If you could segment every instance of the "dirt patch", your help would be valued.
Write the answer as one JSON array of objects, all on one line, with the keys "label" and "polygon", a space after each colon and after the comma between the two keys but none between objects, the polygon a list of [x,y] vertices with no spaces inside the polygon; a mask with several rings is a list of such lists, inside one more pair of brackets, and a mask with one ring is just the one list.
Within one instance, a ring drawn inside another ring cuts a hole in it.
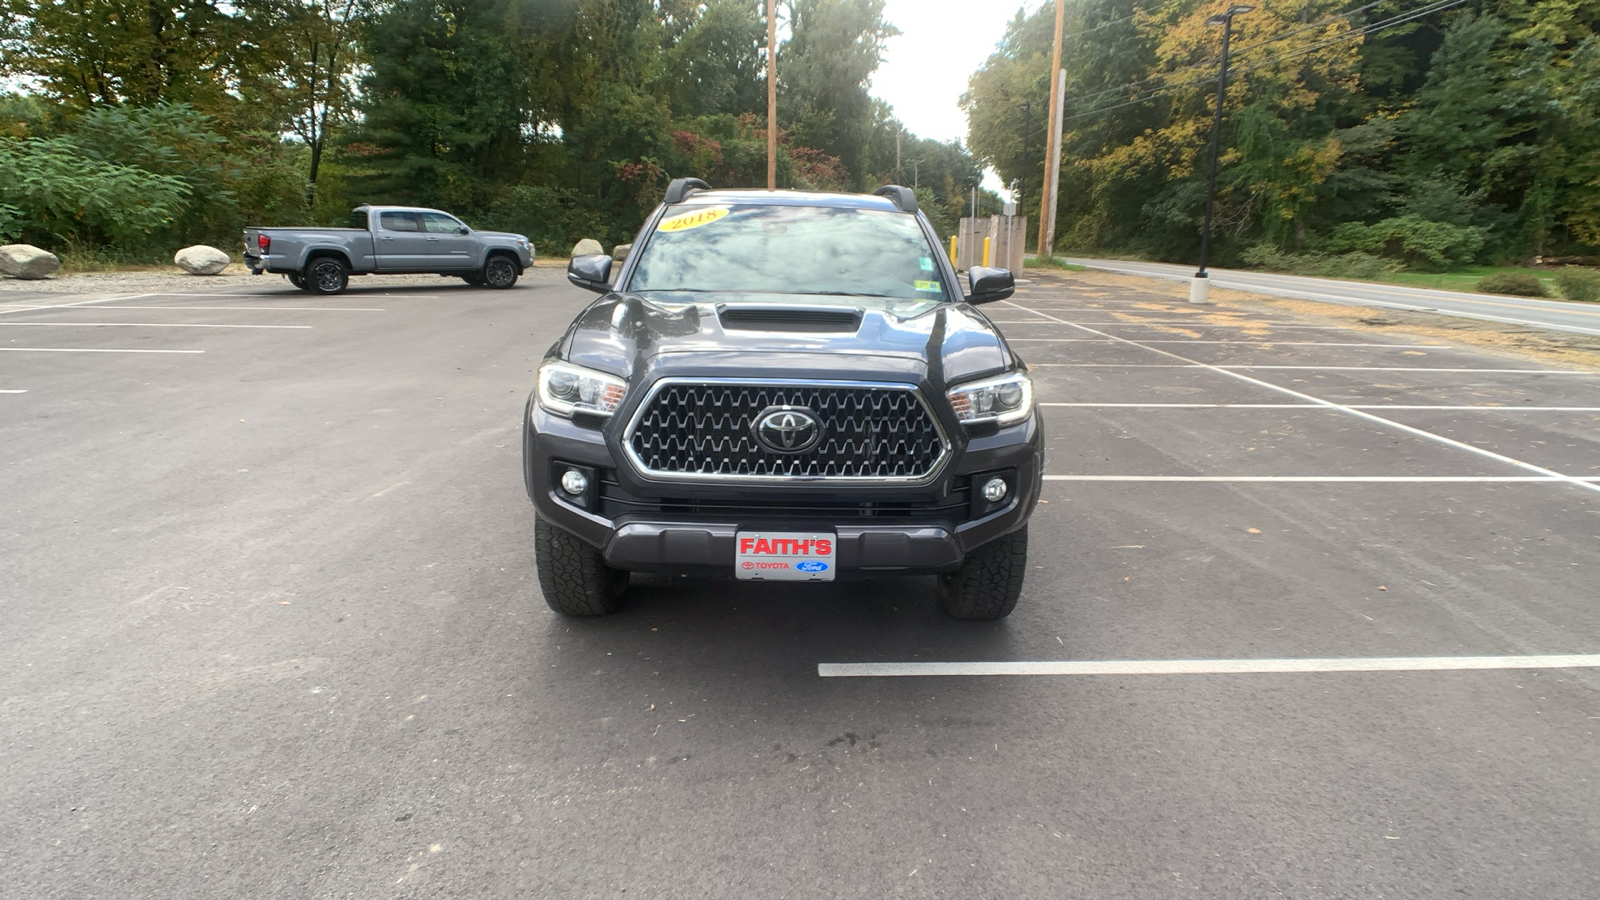
[{"label": "dirt patch", "polygon": [[[1442,341],[1487,352],[1507,359],[1528,360],[1600,372],[1600,337],[1537,329],[1517,325],[1442,315],[1272,297],[1228,289],[1212,289],[1209,305],[1180,307],[1178,311],[1199,313],[1196,323],[1244,324],[1239,316],[1255,313],[1271,313],[1300,320],[1304,323],[1337,325],[1355,332]],[[1039,283],[1102,294],[1105,288],[1115,288],[1120,298],[1141,309],[1159,308],[1171,313],[1173,301],[1188,303],[1188,285],[1161,279],[1104,272],[1041,272],[1031,271]],[[1242,331],[1253,336],[1266,336],[1267,330],[1246,328]],[[1161,306],[1153,307],[1151,301],[1163,301]]]}]

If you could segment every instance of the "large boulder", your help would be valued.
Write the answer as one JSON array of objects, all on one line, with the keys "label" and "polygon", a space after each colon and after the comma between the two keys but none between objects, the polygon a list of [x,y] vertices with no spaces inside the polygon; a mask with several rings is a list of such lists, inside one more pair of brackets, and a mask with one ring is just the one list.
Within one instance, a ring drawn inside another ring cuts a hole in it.
[{"label": "large boulder", "polygon": [[0,273],[13,278],[34,280],[45,278],[60,269],[60,261],[54,254],[31,245],[24,244],[0,245]]},{"label": "large boulder", "polygon": [[181,249],[175,254],[174,263],[191,275],[215,275],[223,271],[231,261],[228,254],[216,248],[204,245],[196,245]]},{"label": "large boulder", "polygon": [[633,245],[629,243],[615,245],[612,251],[612,259],[617,262],[625,261],[631,251]]},{"label": "large boulder", "polygon": [[571,254],[572,259],[582,256],[597,255],[604,255],[604,251],[601,245],[596,241],[592,239],[585,238],[576,243],[573,248]]}]

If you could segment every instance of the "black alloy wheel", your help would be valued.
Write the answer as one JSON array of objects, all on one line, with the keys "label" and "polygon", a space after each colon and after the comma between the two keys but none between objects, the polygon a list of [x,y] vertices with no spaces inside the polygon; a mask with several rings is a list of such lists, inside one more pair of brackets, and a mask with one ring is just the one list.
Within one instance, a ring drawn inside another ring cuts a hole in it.
[{"label": "black alloy wheel", "polygon": [[493,255],[486,261],[481,279],[487,286],[498,289],[504,289],[512,287],[517,282],[519,275],[518,268],[514,261],[504,255]]},{"label": "black alloy wheel", "polygon": [[348,285],[348,270],[342,261],[331,257],[321,257],[311,262],[306,269],[305,280],[310,292],[321,295],[335,295],[343,292]]}]

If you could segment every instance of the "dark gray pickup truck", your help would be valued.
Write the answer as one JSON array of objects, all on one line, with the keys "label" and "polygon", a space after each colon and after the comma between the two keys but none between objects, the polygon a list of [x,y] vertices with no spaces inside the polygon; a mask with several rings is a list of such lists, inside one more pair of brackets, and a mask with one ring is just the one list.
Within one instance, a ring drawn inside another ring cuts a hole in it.
[{"label": "dark gray pickup truck", "polygon": [[1027,524],[1042,487],[1043,431],[1026,365],[976,305],[1006,299],[1015,288],[1007,270],[973,267],[965,292],[911,189],[890,185],[871,195],[712,189],[696,179],[674,180],[618,270],[609,256],[578,256],[569,264],[569,281],[603,295],[583,310],[544,358],[523,418],[524,479],[535,508],[535,560],[544,600],[559,614],[606,615],[623,603],[631,572],[733,576],[739,580],[820,582],[888,574],[936,574],[938,602],[957,619],[997,619],[1018,603],[1027,569]]},{"label": "dark gray pickup truck", "polygon": [[350,275],[434,273],[459,276],[470,285],[509,289],[532,263],[535,250],[525,235],[473,230],[452,215],[434,209],[362,205],[351,211],[351,228],[284,227],[247,227],[244,232],[244,258],[254,275],[268,272],[285,275],[297,287],[316,294],[338,294],[346,289]]}]

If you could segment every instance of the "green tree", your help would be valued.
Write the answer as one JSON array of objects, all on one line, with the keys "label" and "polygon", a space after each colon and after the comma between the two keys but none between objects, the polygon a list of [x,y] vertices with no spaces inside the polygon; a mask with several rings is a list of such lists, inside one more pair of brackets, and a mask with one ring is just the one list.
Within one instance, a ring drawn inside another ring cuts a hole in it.
[{"label": "green tree", "polygon": [[662,58],[662,85],[673,115],[679,118],[764,111],[766,102],[764,48],[767,34],[759,6],[747,0],[708,0],[704,2],[661,2],[660,7],[669,41]]},{"label": "green tree", "polygon": [[371,17],[373,0],[238,0],[238,8],[251,20],[262,41],[261,63],[248,83],[248,96],[273,110],[274,125],[294,135],[307,147],[306,209],[315,207],[317,184],[325,154],[334,135],[350,121],[355,99],[355,71],[363,63],[358,38]]},{"label": "green tree", "polygon": [[371,27],[370,68],[363,82],[362,125],[348,134],[347,152],[356,158],[362,171],[353,183],[372,201],[404,201],[468,211],[483,207],[500,182],[518,179],[524,163],[528,130],[538,123],[530,113],[527,75],[516,52],[521,30],[518,5],[491,0],[401,0],[376,18]]},{"label": "green tree", "polygon": [[867,187],[863,166],[872,113],[869,80],[881,62],[884,42],[901,32],[883,20],[884,0],[787,0],[785,5],[791,36],[779,50],[779,119],[793,134],[795,143],[839,157],[847,171],[850,185],[860,188]]},{"label": "green tree", "polygon": [[260,62],[250,28],[230,4],[217,0],[6,0],[10,24],[4,69],[39,79],[47,96],[73,108],[118,104],[148,106],[161,102],[188,103],[199,110],[228,119],[251,114],[239,104],[237,92]]}]

